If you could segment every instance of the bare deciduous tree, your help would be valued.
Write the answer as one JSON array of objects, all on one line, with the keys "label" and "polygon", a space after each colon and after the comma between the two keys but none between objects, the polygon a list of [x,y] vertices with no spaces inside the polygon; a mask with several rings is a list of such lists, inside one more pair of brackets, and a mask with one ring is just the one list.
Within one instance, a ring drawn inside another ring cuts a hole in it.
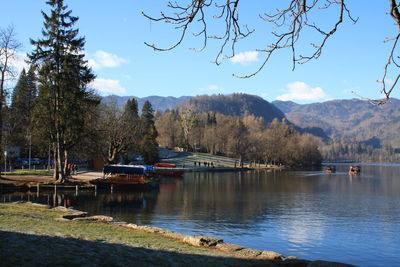
[{"label": "bare deciduous tree", "polygon": [[[21,43],[17,41],[15,31],[13,26],[8,26],[7,28],[3,29],[0,28],[0,143],[2,143],[3,127],[3,107],[5,104],[6,84],[7,80],[16,76],[15,70],[11,62],[16,58],[17,54],[17,50],[21,47]],[[0,144],[0,151],[2,151],[2,147]],[[2,155],[4,153],[0,153]]]},{"label": "bare deciduous tree", "polygon": [[[262,48],[256,50],[265,55],[257,69],[252,73],[245,75],[233,75],[240,78],[249,78],[260,72],[276,52],[283,49],[290,49],[292,57],[292,69],[295,69],[296,64],[303,64],[318,58],[321,54],[330,37],[336,33],[342,23],[346,19],[355,24],[357,19],[353,18],[345,0],[290,0],[283,4],[277,0],[275,6],[281,6],[272,11],[258,15],[265,23],[274,25],[274,29],[271,33],[272,39],[266,42]],[[202,37],[203,43],[201,49],[192,49],[196,51],[202,51],[207,45],[209,39],[218,39],[221,43],[214,62],[218,65],[222,60],[234,57],[238,41],[252,34],[254,30],[245,25],[241,26],[239,22],[239,0],[192,0],[187,4],[182,1],[169,2],[167,7],[171,14],[162,12],[158,18],[142,13],[145,17],[152,21],[168,23],[180,31],[180,36],[174,44],[165,48],[145,42],[146,45],[158,51],[169,51],[179,46],[188,34],[190,25],[201,29],[192,34],[196,37]],[[397,35],[392,38],[387,38],[384,42],[391,42],[392,46],[380,81],[382,85],[381,91],[385,99],[377,100],[368,99],[372,103],[378,105],[386,103],[400,79],[400,63],[398,59],[397,45],[400,37],[400,1],[390,0],[388,14],[390,14],[398,28]],[[214,13],[212,18],[223,22],[223,35],[216,36],[209,33],[210,13]],[[318,22],[325,9],[336,13],[336,18],[331,25],[327,28]],[[305,39],[305,31],[312,31],[314,40],[310,42],[310,50],[298,52],[298,44]],[[394,82],[389,85],[388,73],[397,72]]]},{"label": "bare deciduous tree", "polygon": [[180,121],[183,133],[184,142],[186,151],[190,150],[189,149],[189,134],[193,127],[195,122],[195,114],[189,109],[185,109],[180,111]]}]

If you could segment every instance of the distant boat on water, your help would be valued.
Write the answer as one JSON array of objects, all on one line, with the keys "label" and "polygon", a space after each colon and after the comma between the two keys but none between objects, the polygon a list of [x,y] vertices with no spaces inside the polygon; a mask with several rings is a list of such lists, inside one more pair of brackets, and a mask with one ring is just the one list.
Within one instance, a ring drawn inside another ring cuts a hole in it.
[{"label": "distant boat on water", "polygon": [[361,167],[358,165],[351,165],[349,169],[349,174],[351,175],[355,175],[360,173],[361,171]]},{"label": "distant boat on water", "polygon": [[336,166],[334,165],[328,165],[326,169],[325,170],[326,173],[335,173],[336,171]]}]

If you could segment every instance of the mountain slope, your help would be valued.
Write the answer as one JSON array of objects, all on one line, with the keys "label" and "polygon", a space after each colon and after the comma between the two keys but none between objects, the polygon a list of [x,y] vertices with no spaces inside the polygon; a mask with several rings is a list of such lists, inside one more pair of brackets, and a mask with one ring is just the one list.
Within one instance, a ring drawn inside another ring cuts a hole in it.
[{"label": "mountain slope", "polygon": [[334,100],[321,103],[317,103],[302,105],[298,105],[288,104],[282,101],[274,101],[273,104],[286,111],[285,116],[293,123],[302,128],[315,127],[320,127],[332,138],[342,138],[359,141],[369,142],[377,147],[382,143],[390,144],[394,147],[400,147],[400,138],[398,134],[400,130],[400,100],[393,99],[384,105],[378,106],[373,106],[367,101],[355,99],[349,100]]},{"label": "mountain slope", "polygon": [[177,106],[178,109],[188,108],[197,113],[208,112],[218,112],[225,115],[237,116],[241,116],[246,114],[264,118],[266,123],[271,122],[275,118],[282,120],[286,116],[276,107],[260,97],[253,95],[234,93],[236,94],[224,95],[204,95],[191,98],[185,102],[182,103]]}]

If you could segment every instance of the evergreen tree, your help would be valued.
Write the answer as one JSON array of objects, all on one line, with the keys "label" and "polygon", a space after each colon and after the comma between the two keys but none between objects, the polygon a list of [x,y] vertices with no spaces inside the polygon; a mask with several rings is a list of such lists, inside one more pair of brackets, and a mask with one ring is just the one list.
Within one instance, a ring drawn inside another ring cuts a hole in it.
[{"label": "evergreen tree", "polygon": [[35,99],[37,95],[36,77],[34,68],[32,65],[27,73],[24,68],[13,91],[12,96],[10,120],[11,132],[10,141],[12,145],[21,147],[22,156],[26,157],[28,153],[28,148],[32,138],[32,114],[34,107]]},{"label": "evergreen tree", "polygon": [[122,128],[126,130],[127,137],[125,142],[126,144],[125,152],[128,154],[128,152],[134,152],[135,154],[140,151],[141,132],[140,119],[138,113],[138,103],[136,99],[132,98],[127,101],[124,107],[122,115]]},{"label": "evergreen tree", "polygon": [[143,157],[146,164],[153,164],[159,160],[158,147],[158,143],[156,139],[158,134],[155,127],[154,118],[154,114],[153,116],[154,111],[149,101],[146,101],[143,106],[142,111],[141,117],[142,131],[142,135],[143,137],[141,147],[141,154]]},{"label": "evergreen tree", "polygon": [[31,40],[31,44],[35,46],[35,50],[29,55],[30,60],[39,66],[39,93],[34,115],[36,126],[48,137],[53,148],[54,156],[54,178],[61,182],[65,182],[65,170],[62,163],[66,169],[68,162],[68,152],[77,144],[83,133],[82,129],[85,125],[87,108],[99,104],[98,100],[92,91],[88,90],[87,86],[95,77],[84,58],[83,50],[85,42],[83,37],[78,37],[78,29],[72,28],[79,18],[71,16],[71,12],[62,0],[50,0],[46,2],[52,8],[49,15],[42,11],[44,19],[44,28],[42,32],[43,38],[38,40]]}]

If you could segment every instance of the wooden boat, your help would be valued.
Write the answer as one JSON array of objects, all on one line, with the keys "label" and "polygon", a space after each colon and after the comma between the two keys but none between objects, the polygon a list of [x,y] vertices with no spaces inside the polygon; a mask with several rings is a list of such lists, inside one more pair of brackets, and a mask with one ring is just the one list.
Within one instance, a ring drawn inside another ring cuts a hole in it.
[{"label": "wooden boat", "polygon": [[156,163],[152,166],[155,167],[171,168],[175,168],[177,167],[176,164],[166,163]]},{"label": "wooden boat", "polygon": [[182,169],[176,169],[176,164],[164,163],[157,163],[153,165],[153,169],[152,172],[156,175],[160,176],[179,177],[183,176],[184,172]]},{"label": "wooden boat", "polygon": [[351,165],[349,169],[349,174],[351,175],[355,175],[360,173],[361,171],[361,167],[358,165]]},{"label": "wooden boat", "polygon": [[328,165],[326,169],[325,170],[326,173],[335,173],[336,171],[336,166],[332,165]]},{"label": "wooden boat", "polygon": [[157,180],[151,176],[149,170],[150,170],[148,166],[136,165],[109,165],[104,167],[103,176],[104,177],[89,181],[91,183],[101,187],[110,187],[138,189],[146,189],[157,186]]}]

